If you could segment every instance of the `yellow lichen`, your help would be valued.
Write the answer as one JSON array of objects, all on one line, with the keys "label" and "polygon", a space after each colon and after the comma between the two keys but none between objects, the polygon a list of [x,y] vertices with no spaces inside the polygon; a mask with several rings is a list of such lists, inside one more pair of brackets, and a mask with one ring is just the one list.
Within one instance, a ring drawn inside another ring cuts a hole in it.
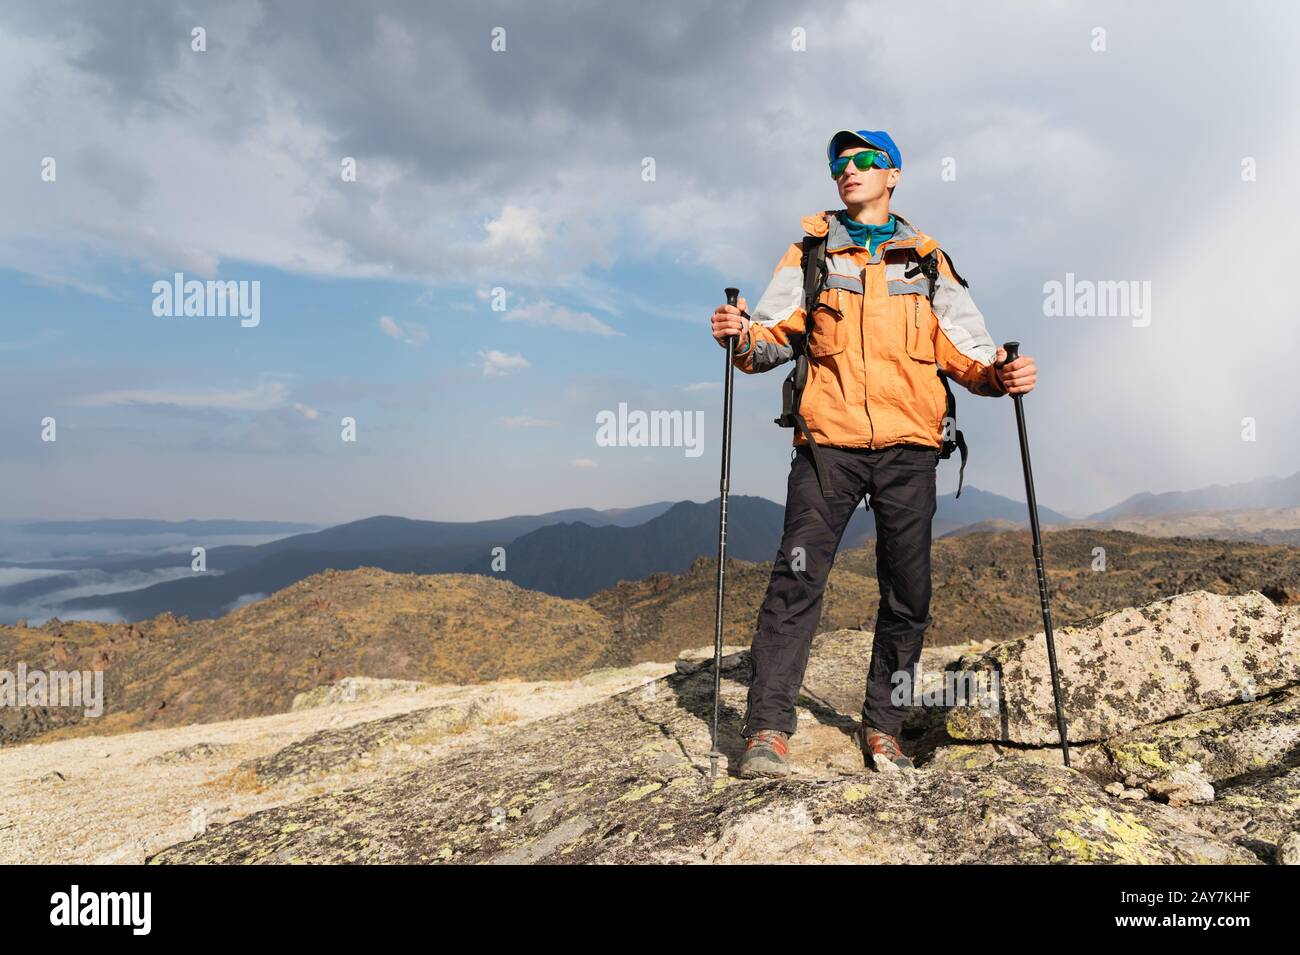
[{"label": "yellow lichen", "polygon": [[1137,817],[1128,812],[1113,812],[1103,807],[1085,807],[1061,813],[1063,820],[1080,828],[1087,827],[1103,831],[1110,839],[1090,840],[1071,830],[1062,829],[1055,832],[1058,845],[1081,861],[1090,862],[1113,859],[1130,864],[1149,864],[1163,861],[1149,850],[1153,840],[1153,833],[1138,821]]},{"label": "yellow lichen", "polygon": [[1158,770],[1167,771],[1172,768],[1162,757],[1158,746],[1152,743],[1144,742],[1132,742],[1124,745],[1114,751],[1116,762],[1119,767],[1125,770],[1135,770],[1144,767],[1150,767]]},{"label": "yellow lichen", "polygon": [[651,782],[638,787],[635,787],[616,799],[615,801],[626,801],[631,802],[638,801],[650,794],[662,788],[662,784],[658,782]]}]

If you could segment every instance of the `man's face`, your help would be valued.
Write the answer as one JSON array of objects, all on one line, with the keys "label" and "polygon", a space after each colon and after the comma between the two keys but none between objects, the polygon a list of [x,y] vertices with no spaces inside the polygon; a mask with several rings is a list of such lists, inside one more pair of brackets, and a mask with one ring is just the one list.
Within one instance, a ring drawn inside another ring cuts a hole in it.
[{"label": "man's face", "polygon": [[[871,203],[887,195],[889,188],[895,184],[901,174],[898,169],[873,167],[866,170],[858,169],[854,163],[850,162],[836,183],[841,200],[847,205],[857,205]],[[844,148],[839,154],[840,159],[865,151],[866,147],[853,146]]]}]

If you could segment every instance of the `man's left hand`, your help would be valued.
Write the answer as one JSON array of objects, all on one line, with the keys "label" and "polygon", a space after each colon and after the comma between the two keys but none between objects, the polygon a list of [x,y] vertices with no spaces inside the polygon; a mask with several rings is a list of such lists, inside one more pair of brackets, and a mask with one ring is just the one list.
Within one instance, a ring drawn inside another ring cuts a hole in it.
[{"label": "man's left hand", "polygon": [[[1032,390],[1036,383],[1036,366],[1033,358],[1026,355],[1019,355],[1015,361],[1000,365],[997,369],[999,379],[1010,394],[1025,394]],[[1007,356],[1005,348],[999,346],[997,350],[996,363],[1004,362]]]}]

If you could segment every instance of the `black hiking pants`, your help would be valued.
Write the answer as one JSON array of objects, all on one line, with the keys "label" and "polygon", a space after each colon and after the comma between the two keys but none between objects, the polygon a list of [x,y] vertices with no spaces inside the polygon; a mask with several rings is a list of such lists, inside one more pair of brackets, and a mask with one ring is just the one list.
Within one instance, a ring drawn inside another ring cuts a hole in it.
[{"label": "black hiking pants", "polygon": [[775,559],[752,647],[753,675],[742,732],[746,737],[763,728],[796,732],[796,703],[822,607],[823,594],[840,539],[858,504],[869,494],[868,505],[875,512],[877,569],[880,597],[862,715],[864,722],[897,737],[906,710],[891,703],[895,673],[914,675],[925,633],[932,620],[929,610],[931,595],[930,557],[932,520],[935,512],[938,449],[906,444],[879,449],[847,449],[819,446],[823,466],[828,469],[834,497],[823,498],[807,446],[797,447],[789,475],[782,542]]}]

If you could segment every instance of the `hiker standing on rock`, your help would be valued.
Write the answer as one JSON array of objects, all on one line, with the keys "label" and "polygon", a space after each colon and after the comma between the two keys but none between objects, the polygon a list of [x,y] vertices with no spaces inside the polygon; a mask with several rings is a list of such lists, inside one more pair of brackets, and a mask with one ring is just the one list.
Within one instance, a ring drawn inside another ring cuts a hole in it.
[{"label": "hiker standing on rock", "polygon": [[[806,353],[807,380],[779,423],[796,428],[782,535],[752,645],[753,676],[742,731],[748,742],[739,766],[742,777],[787,775],[787,741],[797,728],[795,707],[837,546],[850,518],[865,495],[875,512],[877,572],[880,596],[859,741],[869,763],[912,767],[896,740],[906,711],[890,702],[894,674],[914,674],[931,616],[931,522],[936,509],[936,471],[941,455],[960,445],[965,459],[964,439],[952,439],[946,374],[977,395],[1025,394],[1036,385],[1035,361],[1027,355],[1005,365],[1006,351],[995,345],[965,285],[935,241],[889,209],[901,172],[901,153],[886,131],[837,131],[826,152],[844,208],[803,217],[804,238],[788,247],[750,318],[744,301],[718,307],[711,318],[713,337],[725,347],[727,336],[737,336],[735,366],[746,373],[762,373]],[[816,297],[810,324],[805,314],[805,247],[818,263],[824,253],[824,281],[809,284]]]}]

